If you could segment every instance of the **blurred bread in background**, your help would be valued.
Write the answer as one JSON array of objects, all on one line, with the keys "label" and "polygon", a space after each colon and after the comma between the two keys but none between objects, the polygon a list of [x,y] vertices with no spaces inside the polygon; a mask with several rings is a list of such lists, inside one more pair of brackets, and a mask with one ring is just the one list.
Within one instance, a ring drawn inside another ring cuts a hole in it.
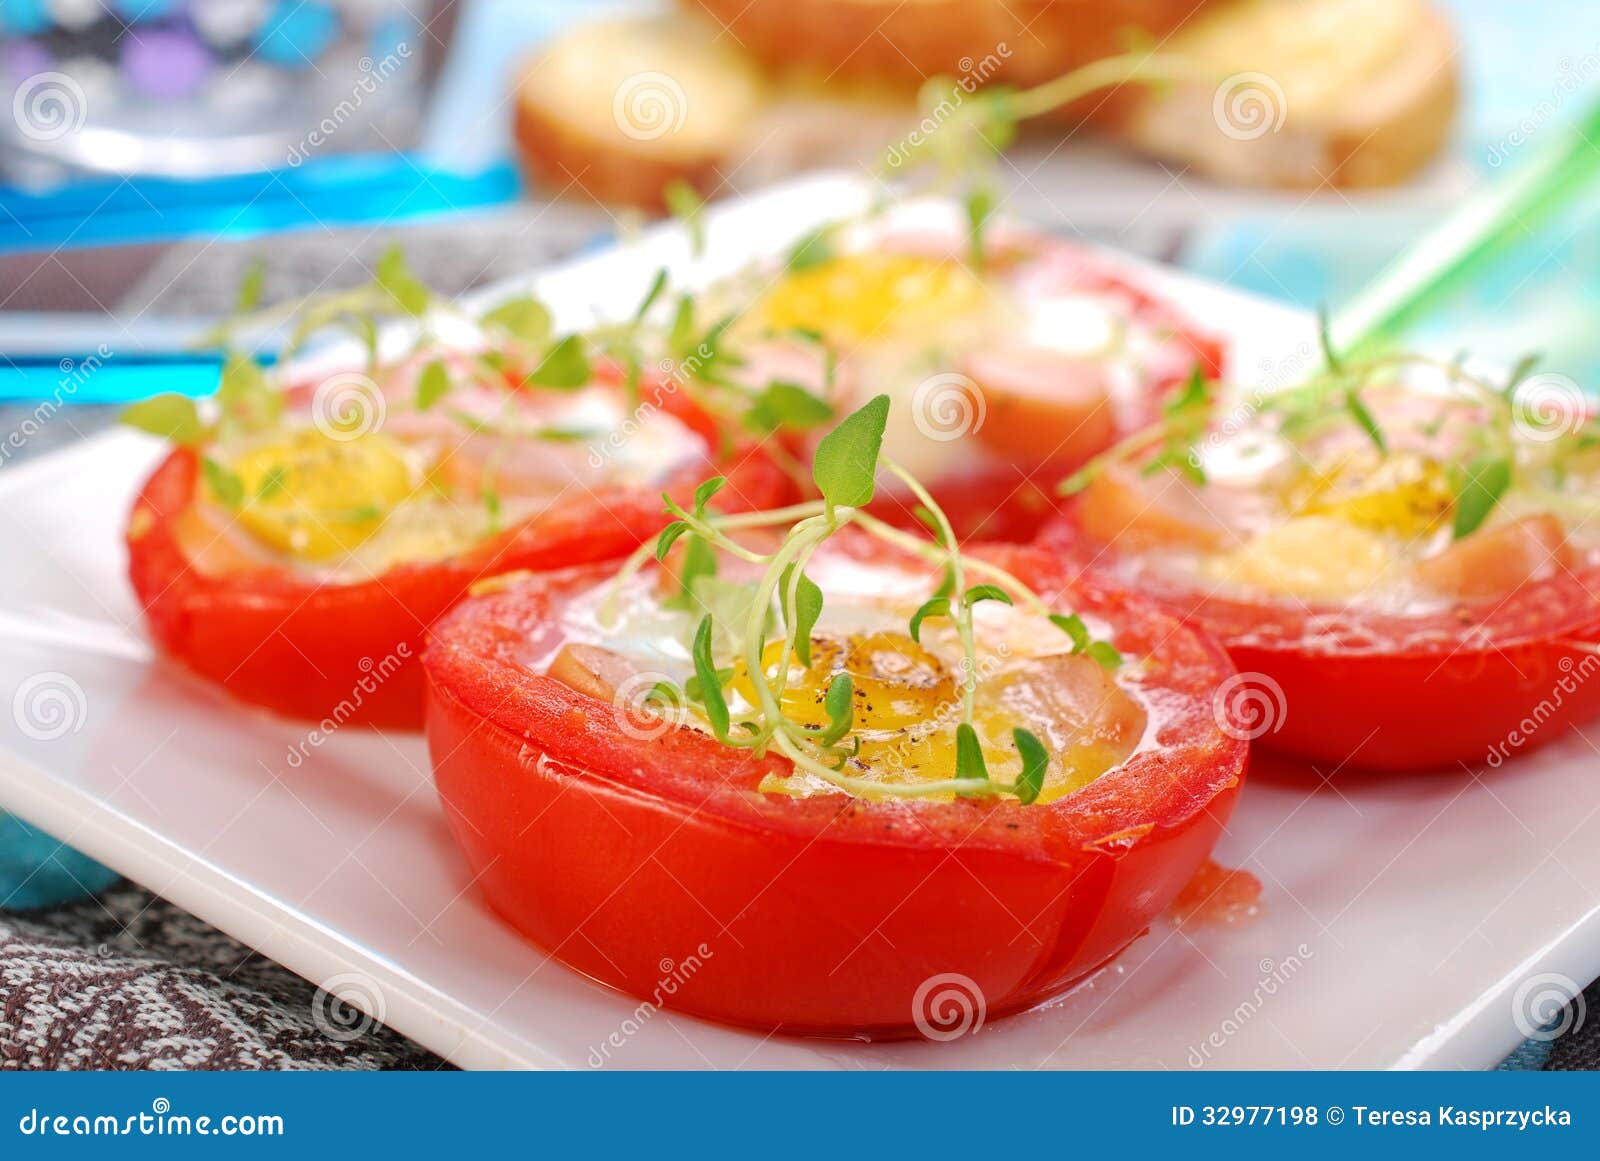
[{"label": "blurred bread in background", "polygon": [[515,127],[519,149],[532,179],[550,193],[575,188],[604,203],[660,208],[663,188],[677,178],[708,194],[757,185],[808,167],[873,160],[918,122],[916,92],[930,76],[955,82],[1031,86],[1131,47],[1195,61],[1198,79],[1154,88],[1132,84],[1085,99],[1030,129],[1050,135],[1087,120],[1095,131],[1175,167],[1234,184],[1291,188],[1385,186],[1405,181],[1440,151],[1457,106],[1456,40],[1448,22],[1429,0],[751,0],[685,0],[676,14],[581,23],[549,43],[525,66],[517,86]]}]

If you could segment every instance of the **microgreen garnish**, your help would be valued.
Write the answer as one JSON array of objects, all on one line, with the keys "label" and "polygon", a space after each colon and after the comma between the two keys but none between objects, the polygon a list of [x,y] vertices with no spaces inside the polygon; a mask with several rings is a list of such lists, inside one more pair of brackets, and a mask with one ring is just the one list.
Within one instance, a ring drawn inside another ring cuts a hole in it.
[{"label": "microgreen garnish", "polygon": [[830,227],[823,227],[807,233],[792,247],[785,260],[785,268],[791,273],[803,271],[828,261],[833,255]]},{"label": "microgreen garnish", "polygon": [[163,394],[133,403],[123,410],[120,417],[122,422],[180,445],[193,445],[202,442],[208,435],[208,428],[201,418],[193,400],[185,396],[173,394]]},{"label": "microgreen garnish", "polygon": [[801,431],[812,429],[831,419],[835,413],[832,405],[800,385],[782,380],[772,380],[755,399],[746,414],[746,424],[761,434],[768,434],[780,428]]},{"label": "microgreen garnish", "polygon": [[[1013,784],[991,778],[973,719],[979,670],[973,608],[985,601],[1016,605],[1067,630],[1074,651],[1109,665],[1118,655],[1108,643],[1095,640],[1080,617],[1056,612],[1017,578],[993,563],[962,554],[943,511],[917,480],[881,452],[889,402],[881,395],[850,415],[819,443],[812,471],[822,498],[773,512],[725,514],[707,509],[723,481],[714,478],[701,486],[689,508],[664,498],[673,522],[625,563],[601,611],[602,624],[612,616],[619,590],[652,556],[663,560],[680,542],[684,547],[677,567],[681,592],[665,603],[700,614],[691,649],[695,676],[684,685],[685,712],[699,714],[723,743],[759,752],[775,749],[797,769],[854,793],[909,797],[936,795],[1011,797],[1027,803],[1037,798],[1050,760],[1032,733],[1018,744],[1019,779]],[[803,669],[813,668],[813,636],[826,604],[823,589],[807,575],[806,566],[818,549],[842,529],[852,525],[937,570],[939,586],[912,615],[908,635],[920,645],[928,619],[948,621],[961,650],[959,707],[949,707],[957,721],[958,777],[935,781],[882,781],[853,772],[861,741],[856,687],[845,672],[830,675],[824,700],[827,725],[803,724],[787,716],[782,705],[793,656]],[[862,509],[872,498],[880,469],[905,484],[925,512],[934,540],[891,526]],[[703,551],[714,570],[717,552],[759,567],[759,579],[743,583],[709,574],[694,560]],[[758,552],[732,536],[739,530],[787,529],[778,547]],[[734,727],[725,688],[730,683],[751,706]],[[775,662],[769,642],[783,634]],[[736,663],[717,667],[719,655]]]},{"label": "microgreen garnish", "polygon": [[887,421],[890,401],[887,395],[879,395],[842,421],[819,442],[813,462],[813,480],[830,508],[845,506],[858,507],[869,504],[874,495],[878,458]]},{"label": "microgreen garnish", "polygon": [[712,658],[713,618],[708,614],[699,622],[693,642],[692,655],[698,686],[697,693],[714,734],[720,740],[727,740],[730,726],[729,711],[722,690],[721,679]]},{"label": "microgreen garnish", "polygon": [[683,222],[689,234],[692,253],[697,256],[703,252],[705,245],[705,233],[702,213],[705,203],[703,198],[688,182],[681,179],[673,179],[663,188],[662,195],[668,211],[676,218]]},{"label": "microgreen garnish", "polygon": [[535,385],[560,389],[576,389],[589,383],[593,374],[582,336],[574,334],[565,337],[555,344],[527,377],[527,382]]},{"label": "microgreen garnish", "polygon": [[415,405],[418,411],[428,411],[451,390],[451,383],[449,371],[442,360],[434,360],[426,365],[418,377],[415,399]]},{"label": "microgreen garnish", "polygon": [[245,487],[240,477],[224,465],[207,456],[202,462],[202,469],[206,484],[217,501],[225,507],[232,509],[237,509],[242,506],[245,498]]},{"label": "microgreen garnish", "polygon": [[1018,728],[1013,730],[1013,740],[1022,760],[1023,767],[1016,784],[1016,796],[1024,805],[1033,803],[1038,797],[1043,787],[1048,768],[1048,752],[1036,736],[1026,729]]},{"label": "microgreen garnish", "polygon": [[1458,470],[1455,491],[1453,538],[1458,540],[1474,532],[1483,524],[1511,483],[1513,473],[1511,462],[1505,456],[1485,456]]},{"label": "microgreen garnish", "polygon": [[496,329],[526,344],[537,345],[546,343],[551,335],[552,321],[548,309],[536,299],[529,296],[519,296],[502,302],[485,313],[480,321],[487,327]]},{"label": "microgreen garnish", "polygon": [[[1515,483],[1554,506],[1573,503],[1561,493],[1571,459],[1600,443],[1600,422],[1588,417],[1570,417],[1571,430],[1549,433],[1550,419],[1529,414],[1516,389],[1536,359],[1524,358],[1511,378],[1488,378],[1469,370],[1463,356],[1448,361],[1413,352],[1392,351],[1355,360],[1333,356],[1332,362],[1297,385],[1244,396],[1222,384],[1190,383],[1167,404],[1160,421],[1130,436],[1058,484],[1060,495],[1076,495],[1112,463],[1135,464],[1144,475],[1174,469],[1203,485],[1206,446],[1239,435],[1239,414],[1244,413],[1257,430],[1285,443],[1305,462],[1318,462],[1315,440],[1342,424],[1362,434],[1380,461],[1401,453],[1438,458],[1426,442],[1418,452],[1416,440],[1435,441],[1453,417],[1469,463],[1449,468],[1452,495],[1449,518],[1455,540],[1479,530]],[[1438,400],[1438,410],[1425,416],[1390,418],[1386,427],[1367,400],[1375,390],[1402,387],[1408,375],[1418,372],[1441,378],[1446,389],[1427,396]]]}]

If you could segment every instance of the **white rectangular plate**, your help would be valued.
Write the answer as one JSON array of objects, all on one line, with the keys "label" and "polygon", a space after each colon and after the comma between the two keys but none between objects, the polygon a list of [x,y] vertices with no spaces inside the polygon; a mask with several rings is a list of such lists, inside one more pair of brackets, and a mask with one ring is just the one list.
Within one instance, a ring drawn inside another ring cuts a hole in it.
[{"label": "white rectangular plate", "polygon": [[[4,472],[0,486],[0,706],[0,803],[313,980],[359,997],[387,1023],[462,1066],[785,1067],[1350,1067],[1490,1066],[1515,1046],[1552,973],[1582,982],[1600,974],[1600,786],[1593,747],[1576,735],[1498,770],[1380,778],[1258,763],[1217,856],[1264,882],[1262,915],[1243,927],[1157,928],[1065,999],[947,1043],[872,1044],[767,1038],[648,1009],[571,973],[519,939],[489,913],[452,845],[431,784],[421,737],[345,730],[312,748],[304,727],[237,706],[153,657],[123,575],[122,527],[134,490],[161,450],[134,433],[115,433]],[[533,280],[542,295],[580,313],[630,310],[664,262],[698,279],[728,270],[867,200],[868,190],[840,178],[819,178],[787,186],[712,215],[709,256],[695,263],[675,228]],[[1238,338],[1234,366],[1248,377],[1292,376],[1309,367],[1312,326],[1302,315],[1163,271],[1144,269],[1197,318]]]}]

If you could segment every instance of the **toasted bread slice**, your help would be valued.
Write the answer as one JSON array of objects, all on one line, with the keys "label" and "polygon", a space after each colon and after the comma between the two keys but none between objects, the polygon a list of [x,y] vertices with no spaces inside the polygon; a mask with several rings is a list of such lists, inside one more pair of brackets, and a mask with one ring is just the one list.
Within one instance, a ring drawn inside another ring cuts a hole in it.
[{"label": "toasted bread slice", "polygon": [[1209,77],[1123,102],[1115,133],[1143,151],[1223,181],[1294,188],[1382,186],[1404,181],[1437,153],[1448,134],[1457,104],[1456,44],[1450,25],[1428,0],[1235,0],[1209,9],[1169,39],[1160,51],[1196,60]]},{"label": "toasted bread slice", "polygon": [[553,41],[524,69],[516,95],[515,134],[526,168],[546,187],[557,191],[574,186],[605,203],[662,209],[664,187],[679,178],[705,194],[724,193],[781,178],[806,167],[877,158],[885,143],[903,134],[916,115],[911,97],[861,85],[823,85],[811,79],[765,77],[755,62],[706,22],[685,16],[617,20],[581,25]]},{"label": "toasted bread slice", "polygon": [[850,77],[913,88],[931,76],[973,77],[978,81],[1002,80],[1020,84],[1037,83],[1126,48],[1130,35],[1159,39],[1217,0],[687,0],[685,6],[701,8],[772,70],[809,69],[827,78]]},{"label": "toasted bread slice", "polygon": [[578,187],[602,202],[661,208],[665,186],[680,178],[703,190],[714,185],[720,168],[737,152],[749,124],[770,101],[769,86],[754,63],[726,38],[719,40],[711,29],[691,20],[665,17],[582,23],[556,39],[525,67],[516,92],[515,133],[526,167],[548,188]]}]

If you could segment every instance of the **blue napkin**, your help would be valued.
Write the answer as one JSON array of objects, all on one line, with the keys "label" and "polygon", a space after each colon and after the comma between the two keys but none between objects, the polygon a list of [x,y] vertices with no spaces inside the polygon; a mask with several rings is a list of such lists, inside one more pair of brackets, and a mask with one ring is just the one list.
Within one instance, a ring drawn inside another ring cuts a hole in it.
[{"label": "blue napkin", "polygon": [[17,818],[0,812],[0,909],[19,910],[52,906],[104,890],[120,878],[118,874]]}]

